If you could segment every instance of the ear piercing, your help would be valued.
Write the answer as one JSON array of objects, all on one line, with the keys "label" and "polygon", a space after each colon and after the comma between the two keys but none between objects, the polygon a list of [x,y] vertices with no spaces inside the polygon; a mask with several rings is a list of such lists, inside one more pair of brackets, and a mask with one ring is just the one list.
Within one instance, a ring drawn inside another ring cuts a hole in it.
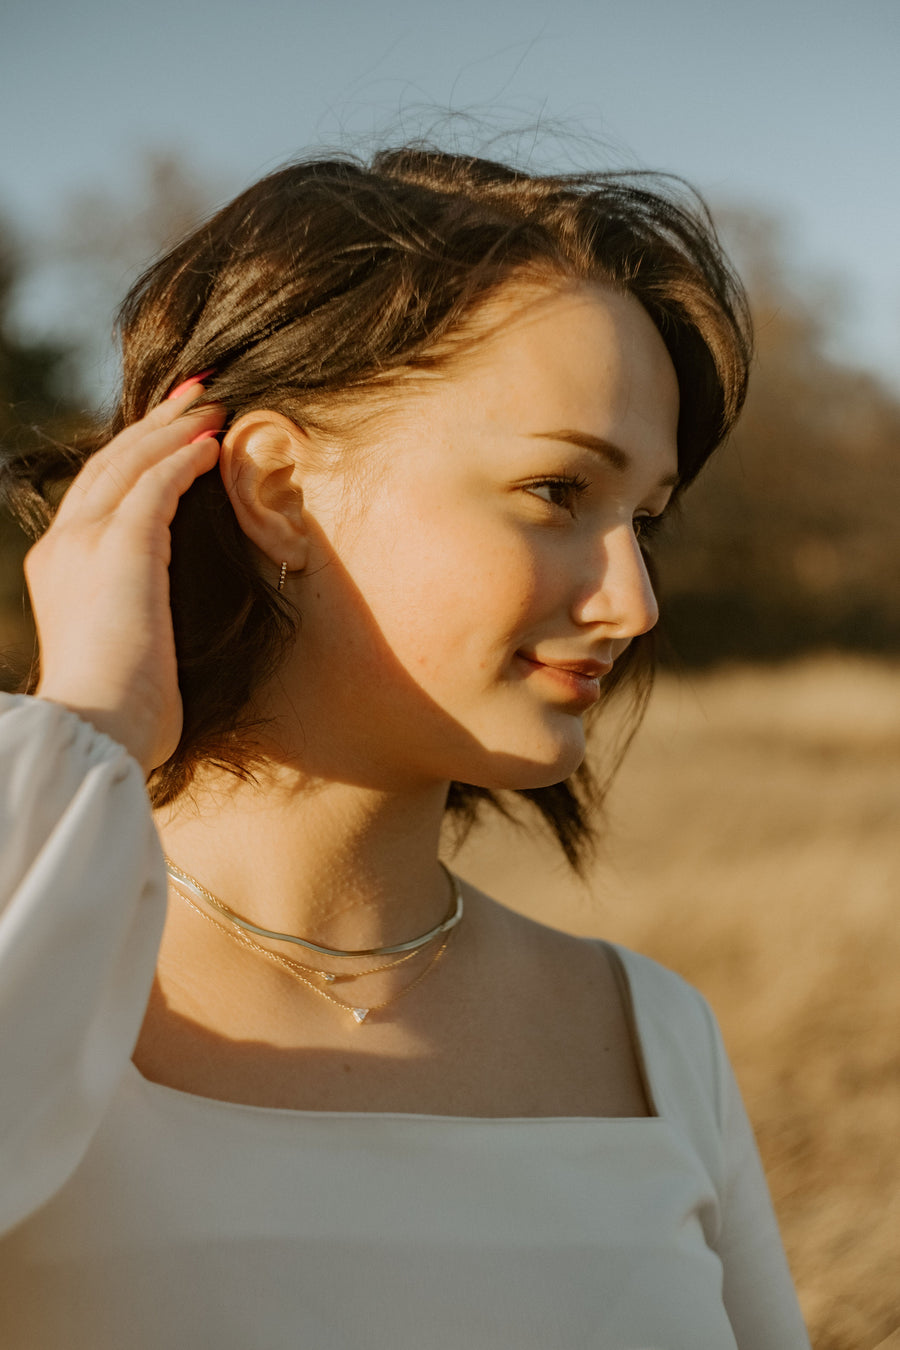
[{"label": "ear piercing", "polygon": [[279,580],[277,586],[277,590],[280,594],[283,591],[287,573],[288,565],[286,561],[282,561]]}]

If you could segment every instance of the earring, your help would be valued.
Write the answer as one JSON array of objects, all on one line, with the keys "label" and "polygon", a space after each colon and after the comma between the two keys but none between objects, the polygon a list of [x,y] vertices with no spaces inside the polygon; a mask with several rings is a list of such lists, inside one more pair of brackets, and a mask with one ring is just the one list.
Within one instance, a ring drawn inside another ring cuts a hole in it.
[{"label": "earring", "polygon": [[279,581],[278,580],[277,590],[280,594],[283,591],[287,573],[288,565],[286,561],[283,561],[281,565]]}]

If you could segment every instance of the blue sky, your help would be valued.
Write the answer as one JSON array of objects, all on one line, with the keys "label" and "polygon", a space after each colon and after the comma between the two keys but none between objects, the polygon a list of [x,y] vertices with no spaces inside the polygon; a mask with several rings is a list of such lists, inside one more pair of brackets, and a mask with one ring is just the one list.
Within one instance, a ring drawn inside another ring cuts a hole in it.
[{"label": "blue sky", "polygon": [[[257,0],[251,5],[225,0],[168,0],[128,5],[119,0],[5,0],[0,49],[0,114],[5,136],[0,171],[0,210],[35,232],[52,226],[72,193],[86,186],[128,192],[141,149],[176,148],[230,192],[308,145],[356,144],[386,126],[417,133],[430,118],[419,110],[470,112],[492,125],[528,127],[551,118],[592,138],[567,150],[539,140],[538,161],[566,167],[563,156],[594,165],[602,142],[608,165],[634,164],[682,173],[715,201],[760,205],[785,217],[796,272],[822,272],[843,279],[847,310],[840,329],[841,357],[881,372],[900,391],[900,80],[900,3],[896,0],[719,0],[402,0]],[[41,297],[47,323],[53,296]]]}]

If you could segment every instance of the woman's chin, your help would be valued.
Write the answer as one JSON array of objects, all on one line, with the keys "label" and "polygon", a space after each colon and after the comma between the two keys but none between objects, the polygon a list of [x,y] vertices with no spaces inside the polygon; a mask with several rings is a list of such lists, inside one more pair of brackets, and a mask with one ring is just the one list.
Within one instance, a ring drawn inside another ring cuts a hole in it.
[{"label": "woman's chin", "polygon": [[582,764],[584,755],[572,760],[565,766],[558,764],[554,766],[535,766],[533,772],[525,773],[515,782],[510,784],[511,790],[531,790],[551,787],[563,782],[572,776]]},{"label": "woman's chin", "polygon": [[529,746],[527,751],[517,753],[512,747],[505,753],[495,752],[484,765],[477,779],[470,778],[465,781],[493,790],[522,791],[551,787],[569,778],[583,763],[586,749],[582,733],[564,745]]}]

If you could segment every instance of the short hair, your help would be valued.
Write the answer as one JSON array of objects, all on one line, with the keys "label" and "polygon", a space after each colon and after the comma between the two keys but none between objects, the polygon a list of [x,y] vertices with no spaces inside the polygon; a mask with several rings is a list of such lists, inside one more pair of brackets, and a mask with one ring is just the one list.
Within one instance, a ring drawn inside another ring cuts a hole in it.
[{"label": "short hair", "polygon": [[[466,321],[501,288],[522,277],[602,282],[636,298],[656,325],[672,361],[679,385],[678,492],[683,491],[733,427],[745,397],[752,338],[744,293],[722,250],[704,203],[679,179],[640,172],[538,175],[486,159],[425,148],[384,149],[366,163],[348,156],[301,159],[260,180],[153,263],[133,287],[119,314],[124,369],[121,398],[109,422],[67,456],[31,452],[12,467],[20,483],[7,494],[32,519],[37,496],[125,426],[144,416],[179,380],[209,369],[208,396],[226,407],[229,423],[252,408],[270,408],[307,427],[354,414],[393,393],[415,370],[440,370],[476,339]],[[153,803],[163,805],[185,792],[200,765],[208,762],[248,780],[259,762],[251,700],[255,689],[285,653],[302,618],[260,574],[216,471],[210,471],[184,494],[172,527],[171,595],[185,724],[178,748],[149,780]],[[592,842],[592,817],[611,772],[598,777],[587,762],[567,782],[522,792],[548,823],[570,862],[577,866]],[[600,712],[616,690],[630,690],[632,731],[646,701],[652,670],[652,636],[636,638],[607,679]],[[465,828],[485,801],[508,813],[509,800],[477,785],[455,783],[447,806]]]}]

